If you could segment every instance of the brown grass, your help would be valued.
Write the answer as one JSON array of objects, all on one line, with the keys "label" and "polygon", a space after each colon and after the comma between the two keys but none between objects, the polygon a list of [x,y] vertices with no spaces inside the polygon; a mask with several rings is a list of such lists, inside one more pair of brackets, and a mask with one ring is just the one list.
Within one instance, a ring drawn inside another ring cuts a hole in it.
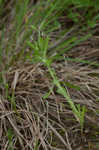
[{"label": "brown grass", "polygon": [[[87,110],[85,117],[85,121],[83,134],[81,134],[80,127],[74,118],[73,113],[70,109],[66,101],[62,96],[57,93],[56,87],[53,87],[50,76],[46,68],[41,64],[37,64],[35,65],[27,63],[22,64],[14,66],[7,72],[5,77],[8,84],[9,85],[8,90],[8,95],[6,89],[0,87],[1,94],[0,95],[0,142],[0,146],[2,150],[8,149],[9,145],[9,140],[7,136],[8,129],[12,130],[13,134],[12,142],[13,144],[13,149],[33,149],[38,141],[38,149],[42,150],[43,149],[47,150],[48,149],[66,149],[70,150],[75,149],[90,149],[94,149],[98,141],[99,123],[99,116],[97,112],[99,109],[99,101],[95,101],[99,99],[99,71],[98,67],[88,65],[84,65],[78,62],[74,62],[67,60],[69,61],[56,62],[51,65],[56,71],[57,75],[61,82],[68,83],[68,82],[80,88],[81,89],[74,89],[65,85],[64,85],[68,92],[74,102],[78,104],[85,105]],[[98,62],[98,57],[95,57],[95,53],[99,51],[93,47],[91,47],[92,42],[88,41],[70,51],[70,54],[68,52],[68,56],[71,55],[73,57],[84,58],[90,60],[90,58]],[[47,99],[43,99],[43,96],[48,92],[51,87],[53,90]],[[13,102],[15,100],[16,107],[14,109]],[[14,93],[14,96],[11,94]]]},{"label": "brown grass", "polygon": [[[75,104],[85,105],[86,109],[84,128],[83,132],[81,132],[81,128],[79,124],[75,119],[73,113],[64,97],[58,94],[57,89],[53,84],[52,80],[48,71],[42,64],[31,64],[28,62],[24,62],[20,61],[16,62],[5,72],[1,71],[4,69],[4,64],[7,63],[7,56],[4,56],[4,63],[0,69],[0,72],[2,72],[3,81],[0,85],[0,150],[10,150],[12,144],[13,149],[16,150],[22,149],[23,150],[99,150],[99,66],[92,65],[79,62],[75,62],[67,59],[69,57],[73,59],[75,58],[83,60],[92,61],[97,64],[99,63],[99,37],[96,33],[93,37],[86,41],[80,44],[69,51],[64,56],[65,59],[61,61],[57,61],[52,64],[52,66],[55,70],[58,77],[61,83],[65,88]],[[45,100],[44,97],[50,90],[50,94]],[[3,21],[5,22],[6,18]],[[97,29],[99,31],[98,26]],[[73,86],[73,88],[70,87]]]}]

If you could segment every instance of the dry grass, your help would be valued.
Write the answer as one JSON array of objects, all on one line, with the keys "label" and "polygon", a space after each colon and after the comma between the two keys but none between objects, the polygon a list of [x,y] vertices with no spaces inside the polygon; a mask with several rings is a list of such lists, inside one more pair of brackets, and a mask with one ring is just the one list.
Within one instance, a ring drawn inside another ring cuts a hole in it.
[{"label": "dry grass", "polygon": [[[0,96],[0,146],[2,150],[9,149],[11,143],[9,143],[9,138],[7,137],[8,129],[12,130],[12,137],[13,149],[34,149],[37,145],[37,149],[44,150],[50,149],[54,150],[55,149],[66,149],[70,150],[75,149],[91,149],[96,149],[95,147],[98,142],[99,134],[99,115],[97,112],[99,109],[99,75],[99,71],[98,67],[82,64],[78,62],[73,62],[68,60],[64,60],[66,61],[52,63],[52,67],[56,70],[57,75],[62,83],[70,83],[76,87],[72,88],[66,84],[64,85],[68,92],[74,102],[78,104],[85,105],[87,110],[85,117],[84,131],[81,135],[80,127],[73,117],[73,113],[70,109],[66,101],[63,97],[58,94],[56,89],[51,82],[51,79],[47,70],[42,64],[37,64],[35,65],[27,63],[14,66],[6,73],[5,78],[9,86],[8,89],[8,94],[6,89],[0,88],[1,93]],[[68,54],[68,56],[71,55],[74,57],[78,55],[78,58],[95,59],[93,60],[98,61],[98,57],[95,57],[94,53],[98,52],[93,46],[91,49],[92,42],[88,41],[72,50]],[[53,90],[47,99],[42,98],[51,88],[53,88]],[[15,108],[13,105],[13,101],[15,101]],[[76,53],[73,51],[80,51]]]},{"label": "dry grass", "polygon": [[[97,31],[95,35],[88,40],[78,45],[73,48],[64,55],[64,60],[53,62],[52,66],[55,70],[60,82],[65,88],[72,99],[76,104],[85,105],[86,109],[84,128],[83,132],[81,132],[81,128],[79,124],[75,119],[72,111],[65,98],[57,93],[57,88],[53,84],[49,73],[46,67],[39,63],[37,64],[32,64],[28,62],[24,62],[20,60],[14,62],[9,69],[5,72],[2,71],[9,60],[8,56],[4,55],[4,63],[0,69],[0,72],[2,72],[3,82],[4,83],[0,83],[0,150],[20,150],[18,149],[26,150],[99,150],[99,65],[94,65],[99,63],[99,37],[97,32],[99,31],[97,26]],[[52,41],[54,41],[58,34],[57,30],[56,33],[52,34]],[[12,24],[10,24],[8,29],[7,38],[10,34],[10,28],[12,28]],[[89,63],[82,63],[81,60],[85,60]],[[13,1],[9,1],[9,5],[13,5]],[[73,23],[71,21],[67,20],[67,24]],[[3,23],[9,18],[5,17]],[[94,64],[89,64],[92,60]],[[60,21],[64,21],[64,17]],[[64,24],[61,28],[65,28]],[[77,62],[73,60],[77,58]],[[4,48],[5,48],[6,43],[5,41]],[[16,45],[18,51],[19,46],[18,48]],[[32,4],[33,0],[31,0]]]}]

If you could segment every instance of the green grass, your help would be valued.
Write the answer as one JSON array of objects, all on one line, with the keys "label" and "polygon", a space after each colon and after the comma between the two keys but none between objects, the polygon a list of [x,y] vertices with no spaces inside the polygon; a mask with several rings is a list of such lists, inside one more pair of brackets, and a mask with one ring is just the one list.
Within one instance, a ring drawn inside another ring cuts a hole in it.
[{"label": "green grass", "polygon": [[12,142],[14,135],[11,129],[8,129],[7,133],[7,137],[9,142],[8,145],[9,145],[9,149],[7,150],[14,150],[13,147],[13,140]]},{"label": "green grass", "polygon": [[[46,34],[50,36],[50,34],[57,30],[61,30],[61,25],[58,20],[62,15],[64,13],[66,13],[68,18],[76,24],[80,23],[79,24],[80,28],[85,28],[85,31],[86,29],[90,27],[89,24],[93,25],[93,21],[95,26],[99,16],[97,15],[98,10],[96,2],[89,1],[89,0],[85,3],[81,1],[74,1],[64,0],[61,4],[61,0],[54,0],[53,2],[47,1],[38,1],[40,2],[36,5],[32,6],[29,11],[28,5],[29,1],[27,0],[19,0],[18,2],[14,4],[14,8],[15,16],[11,22],[13,26],[12,30],[9,35],[8,43],[6,43],[6,48],[5,52],[8,57],[6,55],[7,62],[6,66],[9,66],[13,64],[15,60],[20,60],[23,55],[25,50],[27,46],[27,42],[32,36],[32,39],[35,31],[32,29],[34,28],[46,36]],[[64,41],[60,43],[57,47],[57,50],[59,54],[57,58],[61,55],[65,53],[65,52],[81,42],[81,41],[86,39],[87,38],[88,34],[86,37],[82,37],[80,41],[77,38],[77,34],[73,36],[71,36],[65,43]],[[1,41],[0,50],[1,55],[2,53],[2,45],[5,43]],[[33,10],[33,13],[29,16],[28,12],[30,11]],[[6,38],[4,37],[5,33],[2,32],[3,33],[1,37],[2,39]],[[24,31],[25,31],[20,38],[20,35],[24,29]],[[53,52],[51,49],[51,54],[52,56],[55,50],[55,48]],[[5,5],[3,1],[1,1],[1,5]],[[84,23],[82,25],[82,18],[84,19]],[[88,9],[93,6],[93,9]],[[64,30],[65,33],[69,30],[68,28],[67,31]],[[80,10],[82,10],[81,14],[80,15]],[[76,31],[79,33],[80,31],[81,30]],[[61,52],[58,49],[62,49]],[[79,15],[74,15],[77,13]],[[64,50],[64,47],[68,47],[66,48]],[[96,14],[94,17],[93,14]],[[1,58],[0,58],[1,61],[3,59]],[[85,23],[86,23],[86,27],[85,27]],[[69,6],[74,5],[71,7]],[[88,13],[85,12],[89,11],[88,12]],[[62,37],[57,37],[60,38]],[[17,54],[16,52],[17,49]]]}]

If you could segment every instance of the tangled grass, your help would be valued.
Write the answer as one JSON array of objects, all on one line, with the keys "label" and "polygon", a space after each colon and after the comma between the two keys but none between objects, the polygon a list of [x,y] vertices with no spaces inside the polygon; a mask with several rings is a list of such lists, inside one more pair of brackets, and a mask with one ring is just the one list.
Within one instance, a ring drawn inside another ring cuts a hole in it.
[{"label": "tangled grass", "polygon": [[[23,5],[23,1],[19,1],[15,5],[11,0],[6,5],[6,9],[9,8],[11,9],[10,14],[13,18],[8,19],[6,14],[1,27],[0,65],[0,150],[16,150],[20,149],[27,150],[89,150],[99,150],[99,75],[99,49],[98,40],[99,38],[98,33],[99,31],[98,22],[95,23],[95,27],[83,29],[80,24],[79,30],[74,31],[70,30],[68,35],[64,36],[67,31],[68,26],[70,27],[75,26],[77,17],[72,15],[64,6],[65,2],[60,7],[60,0],[52,2],[51,6],[48,1],[42,3],[38,0],[36,5],[31,7],[34,1],[31,1],[28,5],[28,0]],[[73,7],[67,2],[69,8],[80,15],[79,7],[84,8],[82,3],[76,8],[77,4],[73,4]],[[68,102],[68,97],[70,97],[73,103],[72,104],[80,115],[82,114],[82,127],[79,118]],[[58,85],[66,90],[67,97],[64,96],[57,86]],[[80,16],[80,21],[86,23],[88,21],[89,25],[91,20],[84,21],[84,14]],[[70,18],[64,14],[65,9],[69,14]],[[51,71],[46,64],[44,64],[48,60]],[[55,73],[55,80],[53,80],[53,73],[53,69]],[[47,44],[47,35],[50,37]],[[89,33],[92,35],[85,38]],[[13,9],[7,6],[14,6]],[[12,15],[16,16],[15,21]],[[35,20],[33,25],[31,20]],[[3,23],[5,23],[5,27],[3,28]],[[41,10],[45,11],[40,14]],[[52,23],[56,20],[55,24]],[[33,15],[34,11],[36,15]],[[57,15],[54,17],[54,13]],[[83,105],[84,107],[84,113],[83,110]],[[20,9],[19,14],[17,14]],[[57,78],[57,83],[55,82]],[[46,11],[46,15],[44,15]]]}]

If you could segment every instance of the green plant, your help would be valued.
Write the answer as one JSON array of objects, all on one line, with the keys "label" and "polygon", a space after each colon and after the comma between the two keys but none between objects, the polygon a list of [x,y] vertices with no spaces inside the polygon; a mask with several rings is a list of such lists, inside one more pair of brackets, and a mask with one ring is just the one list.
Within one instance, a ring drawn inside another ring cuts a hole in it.
[{"label": "green plant", "polygon": [[37,140],[34,147],[34,150],[38,150],[39,145],[39,141]]},{"label": "green plant", "polygon": [[56,76],[55,72],[51,67],[52,59],[47,57],[47,51],[48,47],[49,37],[43,38],[42,36],[41,38],[40,32],[38,36],[38,41],[33,44],[29,42],[28,43],[29,46],[33,48],[34,53],[33,57],[34,56],[35,61],[41,62],[42,63],[47,67],[50,74],[53,80],[53,84],[57,87],[57,92],[63,96],[65,97],[71,108],[75,116],[79,122],[81,126],[82,131],[83,130],[84,120],[85,111],[85,107],[83,106],[81,109],[80,105],[77,105],[77,108],[76,106],[73,102],[73,101],[67,93],[66,90],[61,84]]},{"label": "green plant", "polygon": [[14,150],[13,147],[13,140],[12,142],[14,135],[11,129],[8,129],[7,134],[8,141],[9,143],[8,142],[9,148],[8,150]]}]

